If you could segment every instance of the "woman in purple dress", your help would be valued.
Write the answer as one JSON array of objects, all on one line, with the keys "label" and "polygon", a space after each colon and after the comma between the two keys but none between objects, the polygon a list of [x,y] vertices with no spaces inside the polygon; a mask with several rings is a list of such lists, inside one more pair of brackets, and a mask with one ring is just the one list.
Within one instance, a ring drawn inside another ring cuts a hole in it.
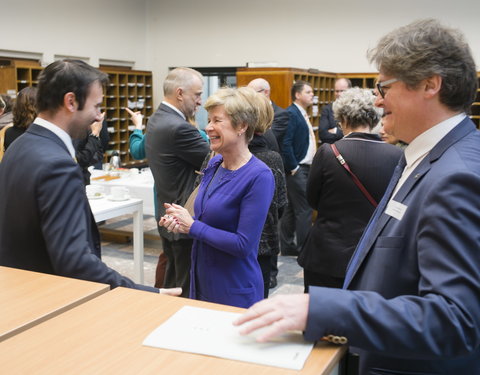
[{"label": "woman in purple dress", "polygon": [[182,206],[166,203],[166,214],[158,223],[173,232],[186,233],[193,238],[190,298],[247,308],[263,298],[263,278],[257,259],[259,243],[262,231],[274,191],[274,178],[269,167],[252,155],[247,147],[259,122],[271,123],[274,114],[271,106],[265,105],[266,98],[249,88],[244,87],[239,89],[223,88],[208,98],[205,105],[208,112],[209,123],[206,130],[209,137],[211,150],[218,154],[209,162],[204,174],[194,206],[196,216],[192,217]]}]

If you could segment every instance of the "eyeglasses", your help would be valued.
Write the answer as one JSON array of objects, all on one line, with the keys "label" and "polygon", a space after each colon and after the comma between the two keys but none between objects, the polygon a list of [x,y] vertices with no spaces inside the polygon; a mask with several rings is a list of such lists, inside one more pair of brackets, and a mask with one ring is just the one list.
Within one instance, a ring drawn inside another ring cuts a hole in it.
[{"label": "eyeglasses", "polygon": [[396,82],[400,80],[396,78],[394,78],[389,80],[381,82],[377,82],[376,86],[377,90],[383,99],[384,97],[385,99],[385,94],[384,87],[391,84]]}]

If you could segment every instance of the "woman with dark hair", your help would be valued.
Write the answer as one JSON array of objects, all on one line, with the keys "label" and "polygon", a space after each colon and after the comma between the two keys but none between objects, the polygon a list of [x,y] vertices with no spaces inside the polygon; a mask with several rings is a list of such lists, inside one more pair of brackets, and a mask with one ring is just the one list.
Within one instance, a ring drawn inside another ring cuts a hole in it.
[{"label": "woman with dark hair", "polygon": [[[370,132],[380,119],[379,109],[374,106],[376,97],[371,91],[358,88],[346,90],[333,104],[334,117],[339,122],[345,137],[333,144],[323,144],[318,150],[313,160],[307,184],[307,198],[310,206],[318,212],[316,220],[310,231],[297,261],[304,269],[304,278],[305,292],[311,286],[320,286],[342,288],[347,265],[363,232],[374,210],[384,193],[402,152],[399,148],[382,141],[379,136]],[[357,177],[364,190],[357,183],[346,167]]]},{"label": "woman with dark hair", "polygon": [[5,135],[4,148],[7,149],[14,140],[24,133],[36,117],[37,113],[35,105],[37,89],[36,87],[26,87],[19,92],[14,106],[12,111],[13,113],[13,126],[7,129]]}]

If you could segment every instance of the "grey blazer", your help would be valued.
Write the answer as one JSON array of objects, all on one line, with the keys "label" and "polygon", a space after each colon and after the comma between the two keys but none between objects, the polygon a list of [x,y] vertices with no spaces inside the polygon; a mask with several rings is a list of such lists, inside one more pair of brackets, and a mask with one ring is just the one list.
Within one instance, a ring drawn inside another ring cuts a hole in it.
[{"label": "grey blazer", "polygon": [[[197,129],[173,109],[162,103],[157,110],[150,118],[147,125],[146,140],[146,154],[154,178],[158,205],[158,219],[166,213],[163,203],[175,203],[183,206],[193,190],[196,176],[195,170],[199,171],[205,158],[209,153],[210,149],[208,144],[202,137]],[[169,233],[161,226],[160,235],[170,241],[180,238],[188,238],[188,236]]]}]

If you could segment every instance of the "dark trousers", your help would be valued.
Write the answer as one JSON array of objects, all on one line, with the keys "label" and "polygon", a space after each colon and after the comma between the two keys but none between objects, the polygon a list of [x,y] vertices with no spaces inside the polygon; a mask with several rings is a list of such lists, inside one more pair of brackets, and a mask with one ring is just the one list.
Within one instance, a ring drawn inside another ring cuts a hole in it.
[{"label": "dark trousers", "polygon": [[162,251],[159,256],[155,275],[155,282],[154,286],[157,288],[163,288],[166,270],[167,258],[164,252]]},{"label": "dark trousers", "polygon": [[306,188],[310,166],[305,165],[301,165],[294,176],[287,174],[286,181],[288,200],[288,205],[280,221],[280,249],[282,255],[297,255],[301,249],[306,238],[312,223],[312,209],[309,205],[306,196]]},{"label": "dark trousers", "polygon": [[336,277],[328,275],[325,275],[317,273],[304,269],[304,289],[307,294],[309,290],[309,286],[315,286],[335,288],[343,288],[344,277]]},{"label": "dark trousers", "polygon": [[278,255],[272,255],[270,261],[271,259],[270,265],[271,263],[270,274],[273,277],[277,277],[278,273]]},{"label": "dark trousers", "polygon": [[264,298],[268,298],[269,292],[270,279],[271,271],[271,260],[272,256],[268,255],[258,255],[257,259],[260,266],[264,282]]},{"label": "dark trousers", "polygon": [[162,237],[163,249],[167,259],[165,275],[164,288],[182,287],[182,297],[189,297],[190,279],[191,257],[191,251],[193,243],[193,240],[189,239],[182,239],[174,241],[170,241]]}]

